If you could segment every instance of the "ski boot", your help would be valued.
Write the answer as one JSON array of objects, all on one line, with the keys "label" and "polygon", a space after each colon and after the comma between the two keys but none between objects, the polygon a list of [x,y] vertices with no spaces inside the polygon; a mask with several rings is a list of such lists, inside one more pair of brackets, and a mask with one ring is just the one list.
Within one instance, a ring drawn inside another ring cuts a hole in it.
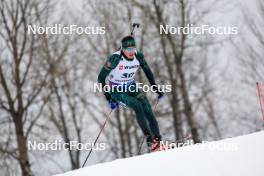
[{"label": "ski boot", "polygon": [[165,147],[161,145],[161,137],[155,137],[152,142],[151,147],[151,152],[162,151],[167,149]]}]

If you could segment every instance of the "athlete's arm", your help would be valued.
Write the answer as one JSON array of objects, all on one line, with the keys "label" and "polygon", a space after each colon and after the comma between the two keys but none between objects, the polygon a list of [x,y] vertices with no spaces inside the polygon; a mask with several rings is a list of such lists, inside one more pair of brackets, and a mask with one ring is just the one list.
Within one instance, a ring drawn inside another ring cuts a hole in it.
[{"label": "athlete's arm", "polygon": [[137,52],[137,55],[136,56],[140,63],[140,65],[143,70],[151,85],[156,85],[156,84],[153,73],[147,63],[145,59],[144,60],[144,56],[142,52]]},{"label": "athlete's arm", "polygon": [[105,80],[108,75],[112,69],[112,64],[110,60],[109,58],[101,69],[99,74],[98,77],[98,83],[101,83],[104,88],[105,85]]},{"label": "athlete's arm", "polygon": [[[109,57],[104,65],[100,71],[99,75],[98,76],[98,83],[101,83],[103,88],[105,85],[105,80],[107,76],[108,76],[112,69],[114,69],[117,65],[119,61],[118,55],[113,55]],[[111,98],[110,94],[106,92],[104,93],[107,100],[110,100]]]},{"label": "athlete's arm", "polygon": [[154,86],[153,89],[159,96],[158,95],[158,99],[162,98],[164,95],[164,93],[158,89],[158,88],[155,82],[154,76],[144,57],[143,53],[139,52],[137,53],[137,57],[140,63],[140,65],[149,81],[152,87],[153,86]]}]

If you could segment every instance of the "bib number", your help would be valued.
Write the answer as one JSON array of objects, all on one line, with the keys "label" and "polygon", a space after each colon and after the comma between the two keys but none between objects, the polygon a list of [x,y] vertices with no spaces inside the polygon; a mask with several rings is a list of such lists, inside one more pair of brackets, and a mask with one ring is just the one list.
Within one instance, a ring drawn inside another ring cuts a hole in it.
[{"label": "bib number", "polygon": [[121,77],[122,78],[129,78],[133,77],[135,73],[133,72],[131,73],[123,73]]}]

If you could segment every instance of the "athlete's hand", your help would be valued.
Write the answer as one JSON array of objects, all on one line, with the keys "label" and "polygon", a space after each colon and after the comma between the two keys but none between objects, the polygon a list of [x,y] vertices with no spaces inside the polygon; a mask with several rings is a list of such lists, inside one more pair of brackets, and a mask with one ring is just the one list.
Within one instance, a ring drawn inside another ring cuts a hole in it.
[{"label": "athlete's hand", "polygon": [[119,104],[113,100],[111,99],[107,102],[109,103],[109,107],[113,110],[119,107]]},{"label": "athlete's hand", "polygon": [[155,93],[159,94],[158,95],[158,100],[159,100],[164,97],[164,92],[159,91]]},{"label": "athlete's hand", "polygon": [[159,100],[164,97],[164,92],[163,92],[160,90],[159,90],[157,86],[154,86],[153,88],[156,94],[157,92],[158,96],[158,100]]}]

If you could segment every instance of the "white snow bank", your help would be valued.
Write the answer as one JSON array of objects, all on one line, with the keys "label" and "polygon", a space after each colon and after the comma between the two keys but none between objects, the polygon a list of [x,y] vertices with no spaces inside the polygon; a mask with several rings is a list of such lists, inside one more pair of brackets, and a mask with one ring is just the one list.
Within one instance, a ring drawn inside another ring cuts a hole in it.
[{"label": "white snow bank", "polygon": [[[197,146],[191,146],[173,149],[171,150],[147,154],[130,158],[116,160],[111,162],[85,167],[85,168],[57,175],[55,176],[264,176],[264,131],[259,132],[247,135],[204,144]],[[227,150],[216,148],[221,146],[225,146]]]}]

